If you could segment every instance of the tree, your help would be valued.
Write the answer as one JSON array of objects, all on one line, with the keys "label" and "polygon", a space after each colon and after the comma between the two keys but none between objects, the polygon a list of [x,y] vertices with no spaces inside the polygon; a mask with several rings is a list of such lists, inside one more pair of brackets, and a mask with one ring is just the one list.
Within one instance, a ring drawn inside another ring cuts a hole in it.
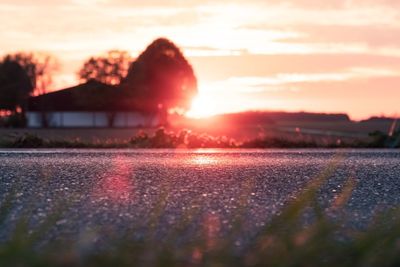
[{"label": "tree", "polygon": [[130,64],[132,59],[127,51],[113,50],[107,52],[104,56],[94,57],[89,58],[84,64],[78,73],[78,77],[82,82],[86,82],[93,79],[109,85],[115,85],[120,83],[122,79],[126,76]]},{"label": "tree", "polygon": [[3,60],[6,61],[13,61],[18,63],[25,71],[30,78],[31,84],[34,90],[32,94],[37,95],[46,93],[49,87],[53,82],[52,76],[53,78],[54,73],[58,71],[60,66],[58,61],[53,55],[45,53],[22,52],[18,52],[18,53],[6,55]]},{"label": "tree", "polygon": [[27,100],[30,94],[33,90],[33,87],[31,83],[30,78],[22,66],[18,63],[9,59],[5,59],[4,61],[0,63],[0,109],[12,111],[14,114],[18,112],[20,108],[22,115],[25,112],[27,104]]},{"label": "tree", "polygon": [[197,92],[197,80],[191,65],[187,61],[178,47],[168,39],[160,38],[151,43],[130,67],[126,79],[124,79],[122,86],[125,92],[132,96],[138,105],[144,105],[147,110],[157,110],[166,116],[168,110],[174,108],[186,110],[190,107],[191,101]]},{"label": "tree", "polygon": [[[34,95],[45,94],[52,82],[52,76],[59,68],[58,60],[50,54],[42,53],[32,53],[18,52],[18,53],[6,55],[1,62],[2,68],[1,72],[3,76],[0,83],[0,96],[1,108],[12,111],[15,116],[13,117],[18,117],[20,122],[19,125],[24,126],[26,121],[25,113],[27,108],[29,95]],[[43,109],[42,112],[42,117],[43,125],[47,125],[47,119],[45,110]],[[45,103],[42,103],[43,108]]]}]

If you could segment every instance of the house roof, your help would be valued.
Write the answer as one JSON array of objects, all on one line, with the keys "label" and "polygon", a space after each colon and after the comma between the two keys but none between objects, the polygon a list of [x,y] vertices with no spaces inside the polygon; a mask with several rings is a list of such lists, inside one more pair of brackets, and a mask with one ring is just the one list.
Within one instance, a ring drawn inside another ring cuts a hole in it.
[{"label": "house roof", "polygon": [[124,95],[122,90],[120,87],[108,85],[95,80],[89,80],[91,81],[72,87],[29,98],[28,109],[30,111],[145,111],[138,105],[133,103],[133,101],[129,101]]}]

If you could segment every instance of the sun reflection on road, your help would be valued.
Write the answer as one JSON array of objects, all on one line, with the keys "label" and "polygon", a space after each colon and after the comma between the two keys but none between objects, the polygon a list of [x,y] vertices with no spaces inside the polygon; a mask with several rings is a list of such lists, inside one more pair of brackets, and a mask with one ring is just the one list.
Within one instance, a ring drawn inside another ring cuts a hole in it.
[{"label": "sun reflection on road", "polygon": [[93,197],[97,200],[108,200],[117,203],[126,203],[133,198],[134,188],[134,182],[132,178],[132,169],[124,157],[120,156],[117,156],[111,159],[112,163],[109,172],[105,173],[103,177],[95,188],[93,192]]},{"label": "sun reflection on road", "polygon": [[201,155],[196,155],[192,157],[189,161],[189,163],[196,165],[213,165],[218,164],[218,160],[216,158],[209,155],[205,155],[199,154]]}]

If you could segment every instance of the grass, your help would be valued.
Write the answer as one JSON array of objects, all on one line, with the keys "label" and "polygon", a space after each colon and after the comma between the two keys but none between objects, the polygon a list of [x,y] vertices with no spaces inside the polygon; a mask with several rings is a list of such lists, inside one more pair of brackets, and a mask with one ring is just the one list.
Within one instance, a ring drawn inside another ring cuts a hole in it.
[{"label": "grass", "polygon": [[[0,242],[0,267],[19,266],[167,266],[255,266],[347,266],[351,267],[360,266],[364,267],[373,266],[400,266],[400,210],[387,210],[378,215],[365,230],[350,230],[343,225],[348,224],[344,211],[347,199],[351,196],[354,183],[350,180],[332,206],[323,209],[318,200],[319,191],[336,167],[338,159],[293,200],[286,205],[280,213],[276,215],[254,236],[250,237],[243,247],[238,242],[238,234],[246,221],[252,218],[245,218],[243,212],[239,212],[237,218],[231,231],[222,236],[216,233],[212,217],[206,220],[196,232],[191,240],[183,242],[180,238],[191,224],[194,218],[201,215],[196,207],[188,211],[167,237],[160,238],[155,234],[159,218],[162,214],[166,199],[166,193],[160,192],[160,198],[152,211],[154,217],[148,227],[147,235],[139,239],[132,237],[136,230],[132,227],[132,232],[123,236],[104,236],[104,244],[100,249],[88,250],[78,243],[71,241],[52,242],[39,246],[47,231],[51,231],[56,225],[60,212],[52,212],[44,222],[33,229],[30,225],[30,215],[29,210],[17,220],[16,225],[8,238]],[[11,190],[10,194],[2,198],[0,209],[0,235],[12,212],[16,190]],[[246,210],[246,191],[244,187],[241,211]],[[333,210],[340,214],[335,217],[326,215]]]},{"label": "grass", "polygon": [[0,147],[5,148],[384,148],[388,147],[393,148],[400,147],[400,133],[390,137],[380,132],[373,132],[368,139],[362,138],[340,138],[306,135],[289,136],[285,135],[279,136],[268,136],[256,138],[242,142],[238,142],[225,136],[213,136],[206,134],[200,134],[194,133],[188,130],[182,130],[175,133],[171,131],[167,131],[163,128],[159,128],[152,134],[145,131],[139,131],[132,137],[126,140],[100,140],[90,141],[77,138],[73,139],[47,139],[31,133],[25,133],[0,137]]}]

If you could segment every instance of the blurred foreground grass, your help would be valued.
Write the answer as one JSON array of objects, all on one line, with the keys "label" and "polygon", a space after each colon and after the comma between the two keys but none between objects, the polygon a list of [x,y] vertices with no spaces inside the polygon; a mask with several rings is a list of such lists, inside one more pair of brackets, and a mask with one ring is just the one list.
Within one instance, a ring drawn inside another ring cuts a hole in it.
[{"label": "blurred foreground grass", "polygon": [[[208,216],[190,240],[182,241],[181,237],[193,221],[191,221],[198,211],[192,209],[182,216],[179,224],[171,230],[171,234],[164,238],[158,237],[155,233],[160,215],[163,211],[165,194],[160,193],[160,199],[152,212],[154,216],[148,226],[148,234],[138,238],[133,238],[135,229],[121,236],[104,236],[103,244],[95,249],[87,249],[84,241],[61,240],[48,242],[42,242],[57,224],[63,210],[57,207],[42,223],[32,226],[31,219],[32,214],[28,207],[16,220],[16,224],[10,228],[7,223],[12,216],[17,190],[13,190],[7,195],[0,199],[0,236],[4,236],[0,243],[0,267],[30,266],[150,266],[287,266],[400,266],[400,214],[398,210],[383,211],[375,217],[367,228],[360,230],[350,230],[344,210],[347,201],[351,196],[354,183],[350,180],[330,207],[322,208],[318,201],[319,191],[335,168],[335,163],[328,168],[292,201],[288,202],[281,212],[269,220],[256,235],[247,237],[245,243],[238,235],[245,221],[252,219],[239,214],[232,230],[223,235],[218,235],[218,227],[212,216]],[[338,216],[329,216],[329,212],[335,212]],[[242,203],[246,203],[246,194],[244,194]]]}]

